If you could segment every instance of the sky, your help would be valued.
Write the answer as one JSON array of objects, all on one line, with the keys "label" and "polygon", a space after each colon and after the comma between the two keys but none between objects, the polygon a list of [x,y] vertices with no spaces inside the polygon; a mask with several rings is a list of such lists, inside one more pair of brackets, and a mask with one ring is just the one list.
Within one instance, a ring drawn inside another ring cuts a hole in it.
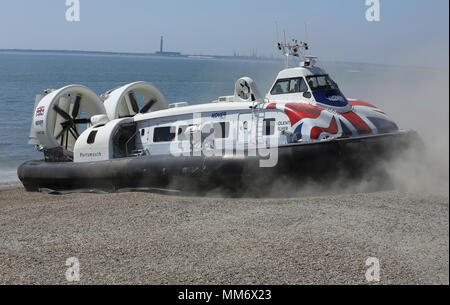
[{"label": "sky", "polygon": [[[70,22],[66,21],[66,0],[0,0],[0,49],[42,49],[135,52],[151,53],[159,49],[160,36],[165,35],[165,51],[177,51],[188,54],[232,55],[234,51],[246,56],[256,49],[258,55],[272,56],[278,54],[275,46],[277,39],[276,22],[278,26],[278,38],[282,38],[284,29],[287,39],[308,40],[311,48],[310,53],[324,60],[394,64],[419,66],[448,67],[449,47],[449,0],[380,0],[380,22],[370,22],[366,21],[366,0],[286,0],[282,1],[254,0],[162,0],[80,0],[80,22]],[[305,23],[308,29],[305,35]]]}]

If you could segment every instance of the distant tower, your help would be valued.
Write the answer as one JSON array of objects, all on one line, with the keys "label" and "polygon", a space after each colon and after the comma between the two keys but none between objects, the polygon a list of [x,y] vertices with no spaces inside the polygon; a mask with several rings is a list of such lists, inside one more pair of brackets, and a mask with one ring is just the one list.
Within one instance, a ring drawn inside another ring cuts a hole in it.
[{"label": "distant tower", "polygon": [[164,36],[161,36],[160,43],[160,48],[158,52],[157,50],[154,54],[162,56],[181,56],[181,53],[179,52],[170,52],[164,51]]}]

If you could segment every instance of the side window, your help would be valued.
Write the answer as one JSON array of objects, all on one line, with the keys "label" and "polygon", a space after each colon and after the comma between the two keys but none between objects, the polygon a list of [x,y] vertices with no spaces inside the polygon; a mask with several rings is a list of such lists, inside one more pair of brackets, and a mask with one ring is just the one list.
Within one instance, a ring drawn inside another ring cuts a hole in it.
[{"label": "side window", "polygon": [[304,92],[308,91],[304,78],[294,78],[296,79],[291,79],[290,84],[290,93],[295,93]]},{"label": "side window", "polygon": [[263,135],[265,136],[274,135],[275,129],[275,119],[273,118],[269,119],[264,119],[263,124]]},{"label": "side window", "polygon": [[290,93],[294,93],[299,92],[299,90],[300,78],[295,78],[297,79],[291,79],[290,82],[290,87],[289,91]]},{"label": "side window", "polygon": [[175,136],[174,128],[172,127],[156,127],[158,128],[154,128],[153,142],[157,143],[158,142],[169,142],[174,140]]},{"label": "side window", "polygon": [[284,80],[278,80],[274,86],[271,91],[271,95],[274,95],[287,93],[289,92],[290,80],[288,79]]},{"label": "side window", "polygon": [[230,123],[228,122],[222,122],[218,123],[214,123],[214,135],[216,139],[224,138],[228,138],[229,136],[229,131]]},{"label": "side window", "polygon": [[308,90],[308,88],[305,80],[303,79],[305,78],[300,78],[299,91],[297,92],[307,92]]}]

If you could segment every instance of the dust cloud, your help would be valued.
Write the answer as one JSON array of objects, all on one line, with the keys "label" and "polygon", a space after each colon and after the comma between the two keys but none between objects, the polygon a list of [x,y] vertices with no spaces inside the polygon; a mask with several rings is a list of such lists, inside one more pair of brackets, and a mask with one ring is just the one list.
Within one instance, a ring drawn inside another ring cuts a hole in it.
[{"label": "dust cloud", "polygon": [[448,196],[449,190],[449,79],[448,68],[441,70],[411,68],[401,74],[395,73],[385,75],[377,84],[378,92],[374,95],[379,105],[398,123],[401,129],[412,129],[418,132],[425,145],[425,150],[423,154],[418,154],[418,150],[414,147],[392,162],[385,165],[386,170],[392,178],[396,188],[403,191],[436,193]]},{"label": "dust cloud", "polygon": [[[263,197],[289,197],[327,195],[339,193],[359,193],[389,190],[411,193],[423,193],[444,196],[449,196],[449,81],[448,66],[442,69],[386,66],[378,65],[368,66],[362,65],[359,71],[347,71],[348,75],[338,73],[338,82],[342,84],[341,88],[347,97],[362,99],[377,106],[386,112],[399,126],[401,130],[413,130],[417,131],[423,143],[416,143],[407,150],[402,151],[391,160],[379,163],[376,167],[371,169],[360,179],[350,179],[345,170],[335,173],[335,179],[326,183],[321,183],[311,179],[306,179],[300,183],[292,180],[287,177],[272,177],[270,185],[264,184],[265,191]],[[207,195],[231,195],[226,190],[219,188],[210,191]],[[240,196],[249,197],[260,196],[254,191],[245,192]],[[242,181],[242,185],[248,189],[248,181]],[[262,186],[256,180],[251,184]]]}]

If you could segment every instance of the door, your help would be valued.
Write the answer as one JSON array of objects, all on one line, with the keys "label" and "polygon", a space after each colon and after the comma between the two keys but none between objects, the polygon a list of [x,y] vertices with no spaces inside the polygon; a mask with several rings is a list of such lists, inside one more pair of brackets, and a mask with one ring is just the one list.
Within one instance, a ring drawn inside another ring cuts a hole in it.
[{"label": "door", "polygon": [[239,114],[238,125],[238,135],[237,137],[238,141],[238,145],[246,147],[250,146],[254,146],[256,142],[255,131],[255,127],[253,123],[253,114],[251,113],[245,113],[243,114]]}]

